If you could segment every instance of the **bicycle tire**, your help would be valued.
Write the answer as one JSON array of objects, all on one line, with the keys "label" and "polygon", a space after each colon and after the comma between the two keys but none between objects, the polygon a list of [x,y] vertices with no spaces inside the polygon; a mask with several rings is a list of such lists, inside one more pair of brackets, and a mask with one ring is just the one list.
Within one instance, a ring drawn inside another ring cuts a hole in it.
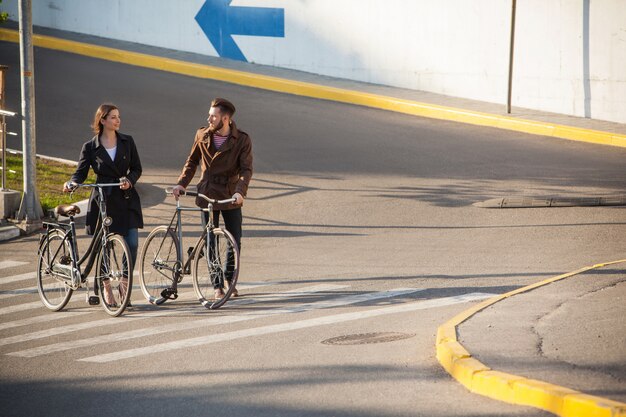
[{"label": "bicycle tire", "polygon": [[140,284],[143,295],[151,304],[159,305],[165,302],[168,298],[162,296],[162,292],[167,289],[172,287],[177,279],[177,276],[182,273],[181,268],[181,255],[177,237],[173,230],[166,226],[158,226],[150,232],[142,248],[140,256],[139,265]]},{"label": "bicycle tire", "polygon": [[96,282],[99,292],[100,303],[107,314],[116,317],[122,314],[126,308],[131,298],[133,278],[133,266],[129,248],[123,237],[118,234],[110,234],[106,236],[105,245],[100,251],[96,268]]},{"label": "bicycle tire", "polygon": [[[216,228],[212,230],[215,240],[213,252],[207,248],[207,241],[209,235],[205,236],[201,249],[197,250],[194,257],[193,268],[193,284],[196,295],[201,304],[208,309],[217,309],[224,305],[228,300],[236,287],[239,273],[239,251],[236,243],[233,237],[226,229]],[[214,299],[214,282],[216,281],[222,286],[227,279],[230,284],[224,295],[221,299]],[[210,256],[205,256],[205,252],[209,252]]]},{"label": "bicycle tire", "polygon": [[72,259],[70,244],[68,240],[64,240],[66,233],[58,229],[48,230],[47,234],[42,241],[38,250],[37,275],[37,286],[39,295],[44,305],[49,309],[53,311],[60,311],[66,306],[72,296],[73,290],[67,285],[65,277],[61,274],[55,272],[56,267],[60,264],[67,268],[68,262],[71,269]]}]

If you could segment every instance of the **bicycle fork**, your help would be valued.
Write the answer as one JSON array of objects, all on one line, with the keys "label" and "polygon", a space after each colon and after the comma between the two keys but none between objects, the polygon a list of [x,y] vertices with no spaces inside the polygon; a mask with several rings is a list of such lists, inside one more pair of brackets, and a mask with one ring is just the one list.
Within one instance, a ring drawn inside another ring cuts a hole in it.
[{"label": "bicycle fork", "polygon": [[[182,262],[181,258],[176,264],[175,269],[173,275],[173,279],[172,286],[168,287],[161,291],[161,296],[163,299],[162,303],[166,300],[174,300],[178,298],[177,285],[181,280],[186,271],[184,269],[185,267]],[[180,206],[180,201],[177,200],[176,221],[176,227],[175,231],[177,234],[179,248],[182,248],[183,245],[181,209]],[[171,228],[172,223],[173,219],[169,227]],[[190,256],[189,252],[187,256]]]}]

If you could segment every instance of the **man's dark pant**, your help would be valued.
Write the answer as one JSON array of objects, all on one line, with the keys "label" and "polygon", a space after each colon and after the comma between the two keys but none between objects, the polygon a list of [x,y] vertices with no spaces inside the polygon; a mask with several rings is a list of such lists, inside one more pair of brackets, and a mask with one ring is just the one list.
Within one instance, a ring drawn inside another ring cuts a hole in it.
[{"label": "man's dark pant", "polygon": [[[213,211],[213,223],[215,227],[219,227],[220,219],[220,215],[223,219],[226,230],[231,233],[237,245],[239,252],[241,252],[242,222],[242,211],[240,207],[232,210]],[[227,268],[225,272],[225,277],[226,281],[231,281],[234,267],[234,260],[231,261],[233,254],[228,254]],[[208,241],[209,247],[208,253],[214,258],[215,237],[210,235]],[[214,288],[222,288],[224,284],[218,277],[212,275],[211,278]],[[208,222],[208,213],[203,213],[204,217],[204,223]]]}]

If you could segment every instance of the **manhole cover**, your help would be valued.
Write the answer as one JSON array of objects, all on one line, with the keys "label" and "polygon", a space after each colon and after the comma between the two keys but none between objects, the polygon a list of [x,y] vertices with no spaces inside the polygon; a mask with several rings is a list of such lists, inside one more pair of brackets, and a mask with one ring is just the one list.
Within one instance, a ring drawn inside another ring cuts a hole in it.
[{"label": "manhole cover", "polygon": [[406,339],[415,336],[414,334],[410,334],[395,332],[378,332],[376,333],[369,333],[346,335],[332,338],[322,341],[323,344],[334,345],[355,345],[366,344],[383,343]]}]

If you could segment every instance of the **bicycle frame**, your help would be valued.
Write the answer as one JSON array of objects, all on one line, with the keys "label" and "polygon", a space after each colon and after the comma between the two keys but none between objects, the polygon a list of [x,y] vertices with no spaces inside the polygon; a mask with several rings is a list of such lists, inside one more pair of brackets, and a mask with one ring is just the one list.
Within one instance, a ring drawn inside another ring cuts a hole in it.
[{"label": "bicycle frame", "polygon": [[[58,250],[62,248],[66,241],[69,242],[72,257],[72,276],[67,276],[72,280],[71,285],[72,289],[77,289],[87,278],[92,269],[98,254],[105,243],[106,237],[108,234],[108,227],[111,223],[111,219],[107,215],[103,187],[120,185],[120,183],[115,184],[83,184],[79,186],[93,188],[97,189],[97,202],[99,209],[99,215],[96,230],[91,240],[88,248],[80,259],[76,238],[76,228],[74,216],[69,216],[69,224],[48,222],[44,222],[44,227],[49,231],[40,238],[40,246],[44,239],[49,239],[50,229],[58,229],[66,232],[61,245]],[[87,263],[84,269],[81,268],[86,261]],[[74,277],[75,272],[78,272],[78,277]]]},{"label": "bicycle frame", "polygon": [[[79,255],[75,237],[75,223],[72,218],[69,225],[44,222],[44,226],[47,230],[58,229],[66,232],[60,246],[57,250],[60,250],[66,242],[69,242],[70,249],[72,257],[72,262],[71,266],[73,270],[78,272],[80,280],[75,280],[78,282],[72,282],[71,289],[77,289],[82,281],[83,283],[93,268],[97,255],[102,247],[104,235],[103,228],[99,227],[86,252],[83,254],[82,258],[77,261]],[[46,233],[42,238],[40,243],[48,239],[50,234]],[[84,269],[80,268],[85,261],[89,261]],[[53,257],[57,256],[56,252]]]},{"label": "bicycle frame", "polygon": [[[174,230],[178,239],[179,250],[183,259],[185,255],[183,242],[182,211],[209,212],[209,218],[191,252],[187,253],[187,259],[181,264],[182,271],[188,271],[192,260],[201,243],[211,227],[213,220],[212,205],[209,201],[207,208],[185,207],[181,206],[179,198],[176,202],[176,210],[168,227]],[[171,227],[176,219],[176,224],[175,229]]]}]

